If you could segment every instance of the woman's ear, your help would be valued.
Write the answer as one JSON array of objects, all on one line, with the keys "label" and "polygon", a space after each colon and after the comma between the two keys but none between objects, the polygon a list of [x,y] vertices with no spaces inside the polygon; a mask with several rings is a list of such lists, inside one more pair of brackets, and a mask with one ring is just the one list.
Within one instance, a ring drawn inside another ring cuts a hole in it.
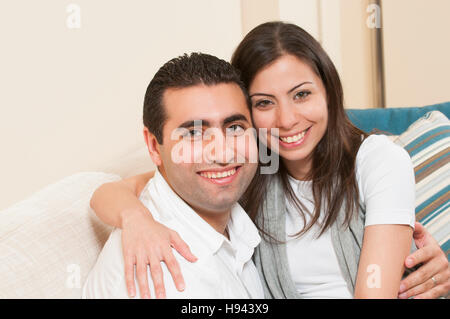
[{"label": "woman's ear", "polygon": [[160,166],[162,163],[160,150],[160,146],[155,136],[155,135],[150,132],[149,131],[147,127],[144,127],[144,128],[143,132],[145,141],[147,145],[147,148],[152,159],[152,160],[156,166]]}]

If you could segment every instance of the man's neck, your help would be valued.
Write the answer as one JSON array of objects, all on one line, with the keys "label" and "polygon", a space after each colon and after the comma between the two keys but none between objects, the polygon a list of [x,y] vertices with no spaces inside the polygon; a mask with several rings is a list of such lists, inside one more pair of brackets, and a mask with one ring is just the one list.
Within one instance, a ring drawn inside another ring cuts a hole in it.
[{"label": "man's neck", "polygon": [[158,166],[158,170],[169,186],[174,192],[178,196],[188,205],[204,220],[212,227],[218,232],[224,236],[229,239],[228,233],[226,230],[231,214],[231,209],[223,212],[212,212],[198,208],[194,207],[181,197],[176,192],[168,181],[165,171],[163,166]]},{"label": "man's neck", "polygon": [[192,207],[193,210],[204,220],[212,227],[218,232],[223,235],[229,239],[228,232],[226,231],[228,223],[230,219],[231,214],[231,210],[229,210],[225,212],[211,212],[203,211],[203,210]]}]

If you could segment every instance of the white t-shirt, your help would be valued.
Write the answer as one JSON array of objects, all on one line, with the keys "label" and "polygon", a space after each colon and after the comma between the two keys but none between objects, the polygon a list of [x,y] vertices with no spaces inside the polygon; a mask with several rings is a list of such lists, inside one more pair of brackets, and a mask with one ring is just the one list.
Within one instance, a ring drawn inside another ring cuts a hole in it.
[{"label": "white t-shirt", "polygon": [[[199,259],[194,263],[188,262],[174,250],[172,250],[180,266],[184,278],[186,289],[182,292],[178,291],[165,264],[161,264],[163,271],[163,276],[167,298],[264,298],[263,288],[256,268],[251,258],[255,247],[260,243],[260,237],[256,227],[240,205],[236,203],[231,209],[231,218],[227,226],[230,240],[219,233],[203,219],[172,190],[157,170],[154,176],[149,182],[141,194],[140,199],[143,203],[152,213],[155,220],[178,232],[188,245],[193,253]],[[89,274],[83,289],[82,298],[128,298],[125,279],[121,234],[121,229],[114,229],[99,256],[95,265]],[[147,274],[151,295],[155,296],[154,289],[149,268],[147,268]],[[139,288],[135,297],[140,298]]]},{"label": "white t-shirt", "polygon": [[[358,185],[360,200],[364,205],[366,210],[365,226],[380,224],[400,224],[409,225],[414,229],[415,215],[415,180],[412,162],[407,152],[401,147],[395,144],[383,135],[370,135],[361,145],[356,157],[356,177]],[[342,275],[332,243],[329,228],[323,235],[318,238],[320,227],[315,225],[305,234],[299,238],[290,236],[300,231],[303,227],[303,220],[294,206],[286,198],[287,208],[286,224],[287,244],[287,253],[290,271],[298,292],[305,298],[353,298]],[[311,186],[312,181],[299,181],[289,177],[290,183],[295,193],[302,203],[308,208],[309,212],[313,212],[314,205]],[[307,222],[310,220],[310,216],[305,213]],[[321,221],[325,213],[321,211]]]}]

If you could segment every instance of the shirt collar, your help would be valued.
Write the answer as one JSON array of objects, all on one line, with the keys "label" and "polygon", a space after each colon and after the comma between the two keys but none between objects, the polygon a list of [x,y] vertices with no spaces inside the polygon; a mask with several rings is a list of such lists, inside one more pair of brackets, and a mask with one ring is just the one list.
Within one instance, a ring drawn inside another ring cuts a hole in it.
[{"label": "shirt collar", "polygon": [[[210,254],[214,254],[219,250],[226,239],[223,235],[218,232],[195,212],[184,200],[177,195],[157,169],[154,176],[150,181],[154,186],[150,191],[156,194],[150,194],[158,208],[176,215],[177,220],[182,223],[185,227],[189,228],[189,232],[196,236],[198,239],[188,243],[191,248],[195,246],[201,249],[199,246],[206,247]],[[232,208],[230,221],[227,226],[230,233],[232,233],[240,244],[243,242],[249,242],[249,245],[254,247],[258,244],[260,239],[256,239],[255,234],[259,237],[257,230],[246,213],[237,202]],[[248,232],[249,227],[248,223],[251,223],[254,229]]]},{"label": "shirt collar", "polygon": [[255,248],[259,245],[261,238],[258,230],[248,215],[240,205],[238,203],[233,207],[230,220],[228,224],[228,229],[230,237],[230,245],[234,248],[237,262],[240,263],[241,267],[252,258]]}]

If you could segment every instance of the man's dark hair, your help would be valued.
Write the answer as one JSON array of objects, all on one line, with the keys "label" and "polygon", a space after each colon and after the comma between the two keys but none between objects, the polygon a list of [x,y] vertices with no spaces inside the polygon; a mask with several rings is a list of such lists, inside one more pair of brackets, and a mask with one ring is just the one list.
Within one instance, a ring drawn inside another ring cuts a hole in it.
[{"label": "man's dark hair", "polygon": [[239,72],[229,63],[214,56],[201,53],[191,53],[190,55],[186,54],[173,59],[164,64],[158,71],[153,78],[147,88],[144,101],[143,118],[144,124],[152,134],[154,134],[159,144],[163,144],[163,127],[167,116],[165,110],[163,103],[163,96],[166,89],[173,88],[184,88],[202,84],[209,86],[225,83],[235,83],[240,87],[246,99],[248,107],[250,107],[250,103],[247,91],[241,81]]}]

